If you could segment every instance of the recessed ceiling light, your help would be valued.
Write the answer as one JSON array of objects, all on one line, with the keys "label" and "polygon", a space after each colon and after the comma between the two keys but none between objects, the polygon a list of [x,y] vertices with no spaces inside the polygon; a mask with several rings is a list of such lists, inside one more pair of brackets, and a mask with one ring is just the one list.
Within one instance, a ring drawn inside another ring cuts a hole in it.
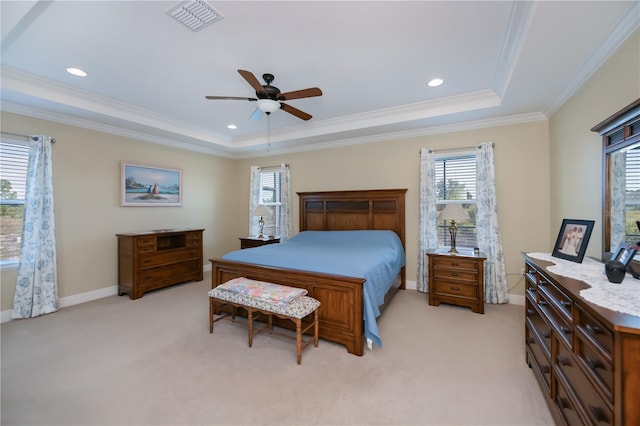
[{"label": "recessed ceiling light", "polygon": [[66,71],[73,75],[81,77],[83,77],[87,76],[87,73],[83,70],[78,68],[70,67],[66,69]]},{"label": "recessed ceiling light", "polygon": [[226,126],[228,127],[226,128],[233,130],[237,129],[237,126],[234,124],[230,124]]},{"label": "recessed ceiling light", "polygon": [[435,78],[428,82],[428,86],[432,87],[436,87],[442,84],[443,84],[443,80],[439,78]]}]

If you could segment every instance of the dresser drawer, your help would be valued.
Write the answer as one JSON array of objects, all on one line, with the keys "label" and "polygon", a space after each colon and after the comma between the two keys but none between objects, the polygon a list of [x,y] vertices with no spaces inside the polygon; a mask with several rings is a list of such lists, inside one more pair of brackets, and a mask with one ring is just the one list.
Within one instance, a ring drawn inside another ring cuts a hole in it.
[{"label": "dresser drawer", "polygon": [[437,278],[434,283],[434,287],[433,290],[436,294],[440,294],[450,296],[457,296],[473,298],[477,298],[477,285],[462,284],[458,283],[454,283],[446,281],[442,281]]},{"label": "dresser drawer", "polygon": [[530,361],[531,367],[536,371],[546,388],[547,392],[550,392],[551,374],[551,362],[548,354],[541,343],[538,339],[537,335],[533,330],[530,323],[525,326],[526,343],[528,354],[534,358]]},{"label": "dresser drawer", "polygon": [[570,397],[563,381],[555,379],[555,384],[556,392],[555,403],[559,410],[566,425],[580,425],[585,423],[580,416],[576,408],[576,404],[572,397]]},{"label": "dresser drawer", "polygon": [[566,294],[551,283],[547,281],[543,281],[539,287],[539,291],[546,296],[546,298],[564,318],[566,321],[571,322],[572,316],[572,311],[573,301]]},{"label": "dresser drawer", "polygon": [[571,383],[571,390],[577,398],[579,407],[590,420],[594,424],[613,424],[613,413],[609,404],[603,399],[592,385],[587,377],[574,360],[568,348],[559,341],[557,345],[556,367],[559,375],[561,375],[567,383]]},{"label": "dresser drawer", "polygon": [[143,237],[137,238],[137,251],[140,252],[151,252],[156,251],[156,238],[153,236],[147,236]]},{"label": "dresser drawer", "polygon": [[474,261],[467,260],[453,256],[446,256],[442,257],[437,257],[433,259],[435,269],[436,268],[458,269],[462,270],[476,272],[477,274],[478,268],[478,263]]},{"label": "dresser drawer", "polygon": [[139,267],[142,268],[150,267],[172,263],[180,262],[192,259],[198,259],[200,255],[200,251],[197,249],[185,249],[187,250],[182,250],[167,252],[149,254],[141,255],[139,259]]},{"label": "dresser drawer", "polygon": [[584,340],[579,334],[578,336],[577,359],[582,366],[587,375],[591,377],[592,382],[596,383],[601,393],[611,402],[613,402],[613,367],[609,360],[602,356],[600,352],[589,342]]},{"label": "dresser drawer", "polygon": [[578,311],[579,313],[577,328],[586,338],[590,340],[608,355],[610,360],[613,349],[613,336],[610,330],[586,311],[580,308]]},{"label": "dresser drawer", "polygon": [[526,319],[525,321],[527,325],[537,336],[540,341],[541,346],[545,352],[547,358],[551,358],[551,327],[544,319],[535,307],[535,303],[533,303],[527,294],[526,303]]},{"label": "dresser drawer", "polygon": [[568,322],[564,315],[557,309],[556,305],[552,303],[548,293],[540,292],[540,298],[538,305],[541,311],[546,317],[556,334],[571,348],[573,344],[572,339],[573,330],[570,322]]},{"label": "dresser drawer", "polygon": [[200,260],[195,260],[181,263],[168,265],[140,271],[138,275],[138,283],[141,288],[149,287],[168,281],[175,281],[180,276],[198,273],[202,267]]},{"label": "dresser drawer", "polygon": [[186,246],[189,247],[200,247],[201,243],[201,234],[198,232],[191,232],[186,234]]}]

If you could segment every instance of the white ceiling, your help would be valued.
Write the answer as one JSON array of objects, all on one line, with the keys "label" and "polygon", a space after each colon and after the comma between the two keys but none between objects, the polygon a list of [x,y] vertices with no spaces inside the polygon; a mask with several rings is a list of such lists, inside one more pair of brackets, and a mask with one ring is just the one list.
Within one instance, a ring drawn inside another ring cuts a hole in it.
[{"label": "white ceiling", "polygon": [[[633,31],[640,27],[640,1],[554,1],[532,2],[510,1],[208,1],[224,18],[195,33],[166,14],[180,1],[2,1],[1,101],[3,110],[180,147],[235,158],[415,136],[453,130],[544,119],[556,111]],[[257,103],[237,100],[205,100],[204,95],[255,97],[255,92],[236,70],[251,70],[262,84],[262,73],[275,74],[273,85],[286,92],[317,86],[324,92],[322,97],[291,100],[286,103],[314,116],[306,122],[280,110],[255,122],[249,119]],[[64,70],[73,65],[89,73],[85,78],[74,77]],[[426,85],[432,77],[444,78],[444,84],[433,89]],[[229,122],[238,125],[238,130],[226,129]]]}]

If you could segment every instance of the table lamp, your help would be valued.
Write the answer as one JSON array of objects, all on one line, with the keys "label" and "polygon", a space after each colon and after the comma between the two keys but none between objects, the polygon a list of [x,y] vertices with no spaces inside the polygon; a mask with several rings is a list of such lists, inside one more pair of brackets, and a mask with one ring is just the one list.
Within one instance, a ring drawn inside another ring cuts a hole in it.
[{"label": "table lamp", "polygon": [[458,253],[456,246],[456,236],[458,228],[457,229],[456,221],[464,220],[468,220],[469,218],[468,214],[464,211],[461,204],[453,203],[448,203],[445,207],[439,214],[439,218],[446,220],[450,220],[449,230],[451,241],[451,248],[448,253]]},{"label": "table lamp", "polygon": [[264,228],[264,222],[263,217],[266,216],[270,216],[271,212],[265,205],[259,204],[256,208],[253,213],[254,216],[259,216],[259,237],[257,238],[264,238],[263,234]]}]

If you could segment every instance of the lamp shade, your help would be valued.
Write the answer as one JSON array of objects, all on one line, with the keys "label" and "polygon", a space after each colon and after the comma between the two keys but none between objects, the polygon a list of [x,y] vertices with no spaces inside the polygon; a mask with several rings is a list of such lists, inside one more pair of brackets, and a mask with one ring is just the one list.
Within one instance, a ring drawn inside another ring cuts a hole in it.
[{"label": "lamp shade", "polygon": [[271,210],[264,205],[260,204],[256,207],[256,208],[253,213],[254,216],[269,216],[272,214]]},{"label": "lamp shade", "polygon": [[281,106],[279,102],[269,99],[258,99],[257,104],[258,108],[264,112],[269,114],[278,110]]},{"label": "lamp shade", "polygon": [[469,218],[468,214],[462,208],[461,204],[453,203],[448,203],[445,207],[439,214],[439,218],[447,220],[456,220],[454,221],[468,220]]}]

